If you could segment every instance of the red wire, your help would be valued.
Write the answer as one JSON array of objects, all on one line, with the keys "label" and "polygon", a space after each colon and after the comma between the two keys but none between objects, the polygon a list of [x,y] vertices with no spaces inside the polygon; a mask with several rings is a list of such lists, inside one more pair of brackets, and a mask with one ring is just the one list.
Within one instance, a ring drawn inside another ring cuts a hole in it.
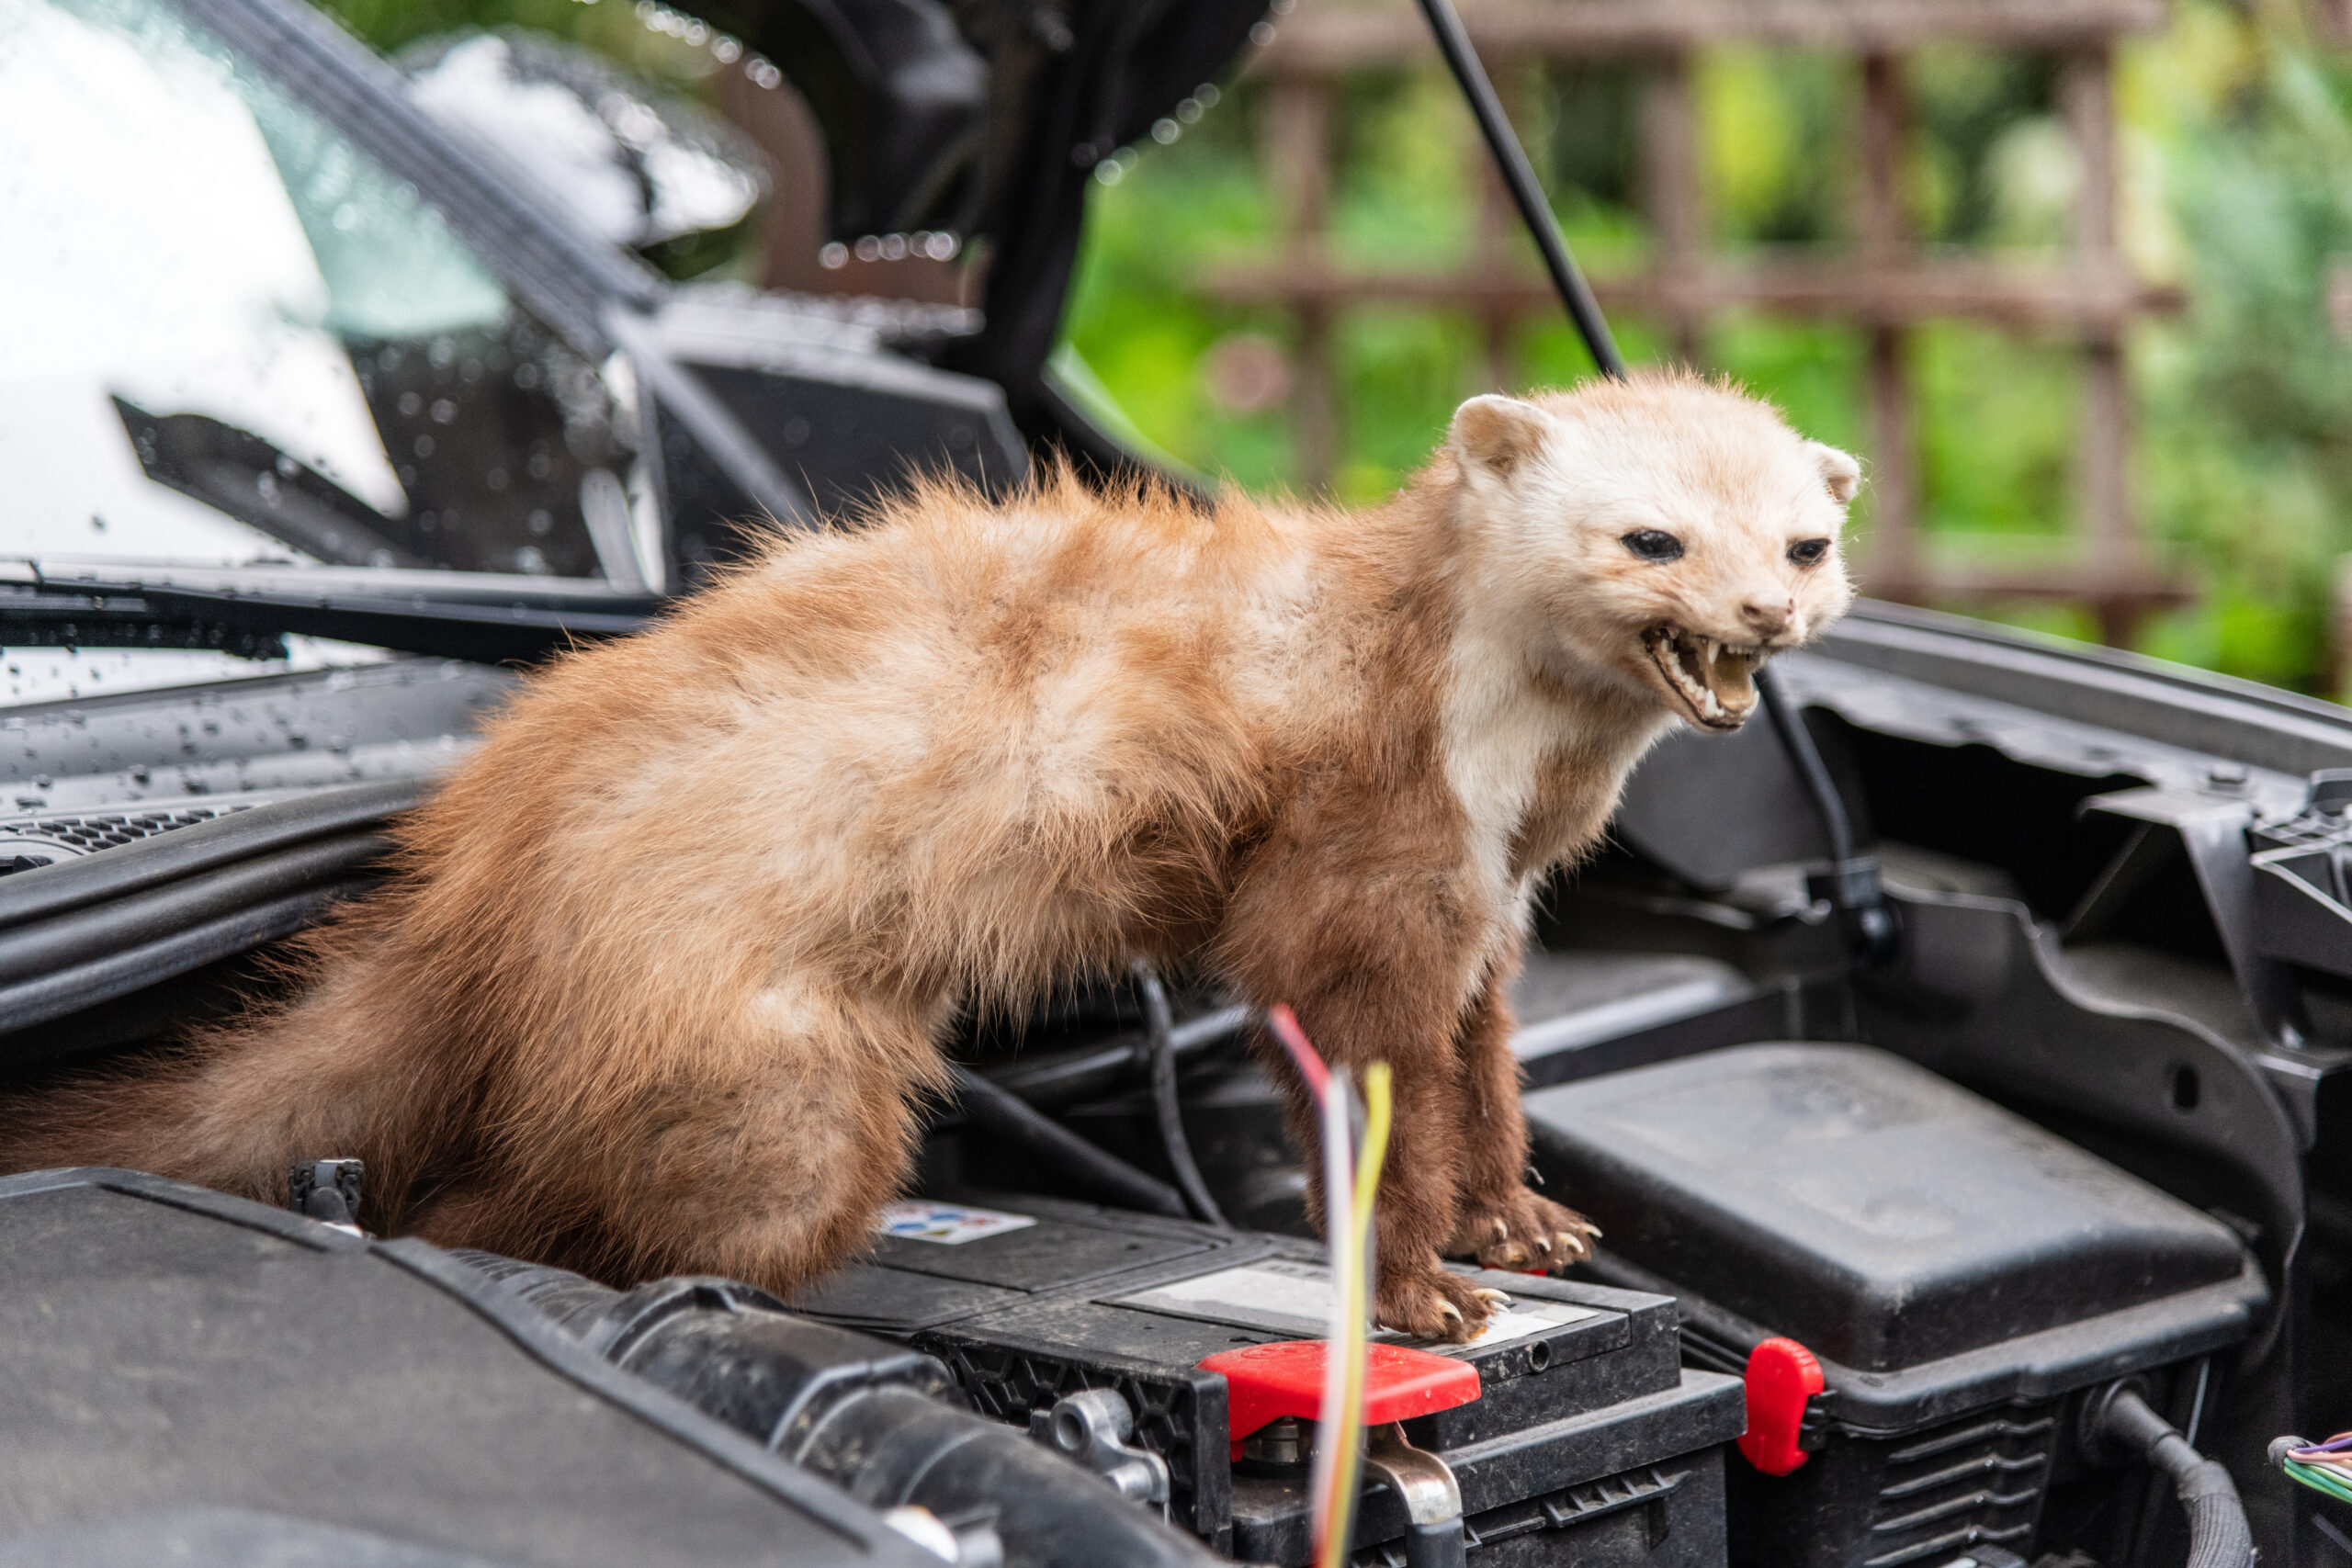
[{"label": "red wire", "polygon": [[1328,1095],[1329,1082],[1327,1068],[1288,1005],[1278,1003],[1268,1009],[1268,1020],[1277,1038],[1285,1048],[1318,1102]]}]

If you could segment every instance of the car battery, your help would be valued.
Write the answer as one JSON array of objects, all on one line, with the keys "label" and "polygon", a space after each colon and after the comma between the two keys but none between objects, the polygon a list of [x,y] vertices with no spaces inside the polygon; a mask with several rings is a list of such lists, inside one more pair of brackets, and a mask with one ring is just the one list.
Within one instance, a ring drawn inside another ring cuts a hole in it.
[{"label": "car battery", "polygon": [[[976,1195],[969,1201],[894,1204],[872,1252],[795,1298],[797,1311],[905,1341],[943,1359],[978,1410],[1048,1435],[1063,1402],[1088,1391],[1116,1391],[1129,1420],[1094,1446],[1100,1469],[1164,1465],[1160,1494],[1170,1518],[1242,1562],[1299,1565],[1309,1559],[1306,1448],[1277,1429],[1233,1431],[1227,1378],[1201,1363],[1238,1348],[1319,1337],[1326,1328],[1330,1282],[1320,1248],[1296,1237],[1233,1231],[1039,1197]],[[1725,1445],[1743,1429],[1743,1393],[1737,1379],[1681,1365],[1674,1303],[1656,1294],[1585,1282],[1473,1270],[1469,1277],[1512,1298],[1478,1341],[1462,1346],[1374,1337],[1464,1361],[1478,1376],[1475,1400],[1402,1422],[1406,1439],[1445,1461],[1460,1488],[1469,1562],[1480,1568],[1575,1562],[1610,1568],[1713,1568],[1724,1562],[1722,1492]],[[1354,1542],[1359,1564],[1405,1563],[1406,1501],[1376,1481],[1364,1488]]]},{"label": "car battery", "polygon": [[[2268,1303],[2263,1276],[2231,1229],[2087,1152],[1898,1056],[1860,1046],[1757,1043],[1541,1090],[1526,1098],[1536,1163],[1551,1191],[1595,1217],[1607,1247],[1582,1273],[1679,1297],[1688,1361],[1747,1373],[1760,1342],[1785,1337],[1761,1358],[1789,1375],[1803,1362],[1810,1385],[1782,1384],[1790,1409],[1750,1413],[1757,1430],[1730,1465],[1731,1560],[1789,1568],[1933,1568],[1987,1545],[2025,1554],[2083,1549],[2109,1565],[2149,1558],[2152,1503],[2115,1504],[2120,1491],[2155,1484],[2107,1472],[2075,1429],[2085,1394],[2136,1373],[2156,1409],[2192,1438],[2213,1426],[2221,1393],[2213,1355],[2249,1336]],[[1790,1441],[1769,1453],[1763,1428],[1779,1424]]]}]

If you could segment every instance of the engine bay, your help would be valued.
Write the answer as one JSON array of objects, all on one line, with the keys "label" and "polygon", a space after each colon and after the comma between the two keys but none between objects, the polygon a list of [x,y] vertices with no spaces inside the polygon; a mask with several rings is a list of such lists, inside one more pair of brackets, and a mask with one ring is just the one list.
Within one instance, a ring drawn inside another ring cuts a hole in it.
[{"label": "engine bay", "polygon": [[[1562,1277],[1481,1276],[1511,1303],[1472,1346],[1392,1345],[1472,1369],[1469,1398],[1374,1427],[1355,1562],[1429,1562],[1435,1508],[1475,1563],[2164,1564],[2180,1560],[2189,1525],[2164,1476],[2107,1434],[2122,1393],[2233,1474],[2256,1538],[2325,1562],[2330,1518],[2301,1519],[2263,1460],[2269,1439],[2344,1400],[2346,1013],[2336,964],[2333,762],[2352,758],[2352,728],[2134,667],[2105,667],[1914,613],[1871,609],[1782,670],[1900,932],[1891,958],[1858,961],[1800,776],[1766,729],[1668,741],[1636,773],[1602,855],[1550,891],[1514,997],[1538,1177],[1601,1224],[1598,1256]],[[1247,1048],[1254,1014],[1182,975],[1091,986],[1021,1020],[969,1019],[951,1043],[963,1090],[934,1114],[918,1180],[863,1259],[788,1303],[724,1281],[650,1281],[628,1292],[529,1265],[335,1231],[332,1172],[286,1213],[119,1172],[7,1179],[12,1342],[136,1387],[164,1376],[204,1409],[256,1400],[255,1430],[349,1407],[303,1357],[349,1371],[334,1307],[281,1280],[278,1257],[383,1259],[613,1387],[666,1389],[704,1441],[842,1488],[873,1517],[909,1506],[944,1525],[931,1547],[961,1562],[1155,1561],[1185,1549],[1261,1563],[1307,1562],[1303,1480],[1315,1427],[1234,1353],[1314,1338],[1331,1290],[1277,1090]],[[6,719],[20,814],[0,826],[18,868],[0,879],[0,967],[11,1081],[140,1050],[257,984],[266,947],[377,874],[384,819],[421,796],[508,679],[473,666],[400,659],[361,670],[20,707]],[[334,1467],[286,1500],[283,1466],[243,1456],[232,1481],[157,1458],[150,1517],[202,1535],[243,1528],[197,1498],[353,1531]],[[285,1348],[266,1393],[240,1337],[159,1337],[142,1292],[186,1289],[213,1322],[230,1300]],[[278,1242],[164,1239],[41,1214],[90,1202]],[[369,1427],[438,1450],[459,1441],[463,1398],[450,1388]],[[972,1474],[875,1461],[893,1442],[968,1453]],[[443,1551],[468,1529],[450,1516],[382,1538]],[[500,1545],[468,1536],[481,1562],[600,1561]],[[74,1516],[70,1484],[10,1529]],[[1105,1518],[1152,1525],[1109,1557]],[[890,1399],[820,1419],[847,1388]],[[1002,1438],[931,1432],[951,1412]],[[1171,1141],[1153,1075],[1161,1063],[1179,1122]],[[362,1337],[435,1335],[407,1318]],[[204,1427],[163,1425],[161,1455]],[[114,1282],[66,1289],[84,1266]]]}]

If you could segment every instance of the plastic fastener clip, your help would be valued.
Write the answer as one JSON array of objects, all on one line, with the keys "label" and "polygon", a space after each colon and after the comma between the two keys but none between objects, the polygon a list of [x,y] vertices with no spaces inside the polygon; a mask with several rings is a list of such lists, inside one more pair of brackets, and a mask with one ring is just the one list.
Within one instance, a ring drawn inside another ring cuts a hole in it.
[{"label": "plastic fastener clip", "polygon": [[1759,1472],[1775,1476],[1786,1475],[1804,1465],[1810,1456],[1799,1447],[1799,1436],[1808,1401],[1826,1388],[1825,1377],[1817,1360],[1810,1351],[1792,1339],[1776,1337],[1760,1342],[1750,1355],[1744,1375],[1747,1430],[1736,1440],[1740,1451]]}]

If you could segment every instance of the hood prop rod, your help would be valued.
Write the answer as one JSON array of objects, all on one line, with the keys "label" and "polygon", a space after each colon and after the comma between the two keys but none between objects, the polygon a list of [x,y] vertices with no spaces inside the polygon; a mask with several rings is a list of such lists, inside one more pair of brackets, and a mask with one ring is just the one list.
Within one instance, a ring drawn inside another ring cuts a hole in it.
[{"label": "hood prop rod", "polygon": [[1451,0],[1419,0],[1419,6],[1451,72],[1470,107],[1517,209],[1538,247],[1552,281],[1600,373],[1613,381],[1626,378],[1626,365],[1598,303],[1561,235],[1554,213]]}]

